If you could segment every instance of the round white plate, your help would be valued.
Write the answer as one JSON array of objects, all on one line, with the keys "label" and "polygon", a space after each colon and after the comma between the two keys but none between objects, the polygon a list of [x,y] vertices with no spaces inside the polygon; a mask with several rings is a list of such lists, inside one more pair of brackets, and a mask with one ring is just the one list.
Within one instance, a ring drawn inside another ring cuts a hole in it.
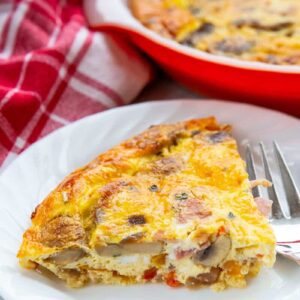
[{"label": "round white plate", "polygon": [[263,269],[260,275],[249,282],[249,286],[245,289],[229,289],[218,294],[208,289],[192,291],[184,288],[172,289],[163,285],[153,284],[124,287],[120,286],[107,286],[95,285],[80,289],[68,289],[62,282],[47,278],[33,271],[24,270],[19,267],[16,255],[24,231],[30,224],[30,214],[38,203],[72,170],[88,162],[99,153],[104,151],[123,140],[145,129],[153,124],[176,121],[213,115],[217,116],[220,122],[228,122],[234,126],[234,135],[238,140],[242,148],[243,144],[250,142],[255,145],[262,140],[266,142],[266,146],[270,147],[272,139],[276,139],[280,144],[289,162],[296,181],[300,182],[300,121],[280,113],[248,105],[217,101],[204,101],[186,100],[176,101],[151,102],[114,109],[82,119],[53,133],[36,143],[23,153],[1,174],[0,181],[0,294],[5,300],[16,299],[27,300],[92,299],[111,300],[116,299],[145,300],[149,299],[162,300],[171,299],[176,300],[213,299],[252,299],[300,299],[300,268],[292,262],[279,257],[273,269]]}]

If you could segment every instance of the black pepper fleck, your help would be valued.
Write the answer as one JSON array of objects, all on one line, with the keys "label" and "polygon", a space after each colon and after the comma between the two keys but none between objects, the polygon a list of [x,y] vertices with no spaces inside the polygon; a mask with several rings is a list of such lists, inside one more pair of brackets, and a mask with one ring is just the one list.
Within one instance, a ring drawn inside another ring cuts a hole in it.
[{"label": "black pepper fleck", "polygon": [[158,190],[158,186],[154,184],[153,185],[149,187],[149,190],[152,192],[157,192]]},{"label": "black pepper fleck", "polygon": [[234,219],[235,217],[235,215],[231,212],[228,213],[228,218],[230,219]]},{"label": "black pepper fleck", "polygon": [[129,217],[128,220],[129,224],[134,225],[142,225],[146,223],[146,220],[144,216],[142,215],[133,215]]}]

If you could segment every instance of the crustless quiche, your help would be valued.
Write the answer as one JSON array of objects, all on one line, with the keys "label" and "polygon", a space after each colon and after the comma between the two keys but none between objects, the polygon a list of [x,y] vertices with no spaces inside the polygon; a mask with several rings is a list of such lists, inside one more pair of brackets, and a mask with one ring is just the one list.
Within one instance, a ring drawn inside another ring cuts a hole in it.
[{"label": "crustless quiche", "polygon": [[32,226],[24,233],[23,240],[18,256],[22,267],[39,270],[48,269],[72,287],[79,287],[88,283],[121,284],[156,282],[163,282],[172,287],[184,286],[191,287],[211,286],[218,291],[226,287],[245,287],[247,278],[256,275],[262,265],[272,267],[275,257],[275,238],[267,219],[259,208],[267,208],[262,200],[255,202],[251,192],[251,184],[245,171],[245,165],[238,153],[236,141],[231,137],[229,125],[220,125],[212,118],[196,119],[169,125],[157,125],[100,155],[89,164],[71,173],[32,213]]},{"label": "crustless quiche", "polygon": [[163,36],[177,41],[182,44],[210,53],[246,60],[263,62],[272,64],[295,65],[300,65],[300,0],[295,0],[130,0],[133,13],[144,25]]}]

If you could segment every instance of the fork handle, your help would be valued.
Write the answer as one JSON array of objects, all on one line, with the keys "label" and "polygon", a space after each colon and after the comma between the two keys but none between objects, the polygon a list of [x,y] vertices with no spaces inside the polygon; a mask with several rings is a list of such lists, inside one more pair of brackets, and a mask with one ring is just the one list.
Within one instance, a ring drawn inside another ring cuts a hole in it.
[{"label": "fork handle", "polygon": [[277,242],[276,248],[276,252],[279,254],[280,254],[289,259],[295,261],[300,267],[300,240],[296,241],[288,242]]}]

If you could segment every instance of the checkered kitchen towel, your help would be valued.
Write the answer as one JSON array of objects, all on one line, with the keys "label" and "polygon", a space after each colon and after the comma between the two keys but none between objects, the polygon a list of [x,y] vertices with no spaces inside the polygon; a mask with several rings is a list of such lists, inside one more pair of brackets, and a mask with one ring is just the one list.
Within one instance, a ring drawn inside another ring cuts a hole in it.
[{"label": "checkered kitchen towel", "polygon": [[2,169],[22,151],[32,143],[54,130],[87,115],[130,102],[148,82],[152,74],[150,65],[132,48],[119,37],[93,32],[87,29],[79,1],[73,0],[0,0],[0,165]]}]

